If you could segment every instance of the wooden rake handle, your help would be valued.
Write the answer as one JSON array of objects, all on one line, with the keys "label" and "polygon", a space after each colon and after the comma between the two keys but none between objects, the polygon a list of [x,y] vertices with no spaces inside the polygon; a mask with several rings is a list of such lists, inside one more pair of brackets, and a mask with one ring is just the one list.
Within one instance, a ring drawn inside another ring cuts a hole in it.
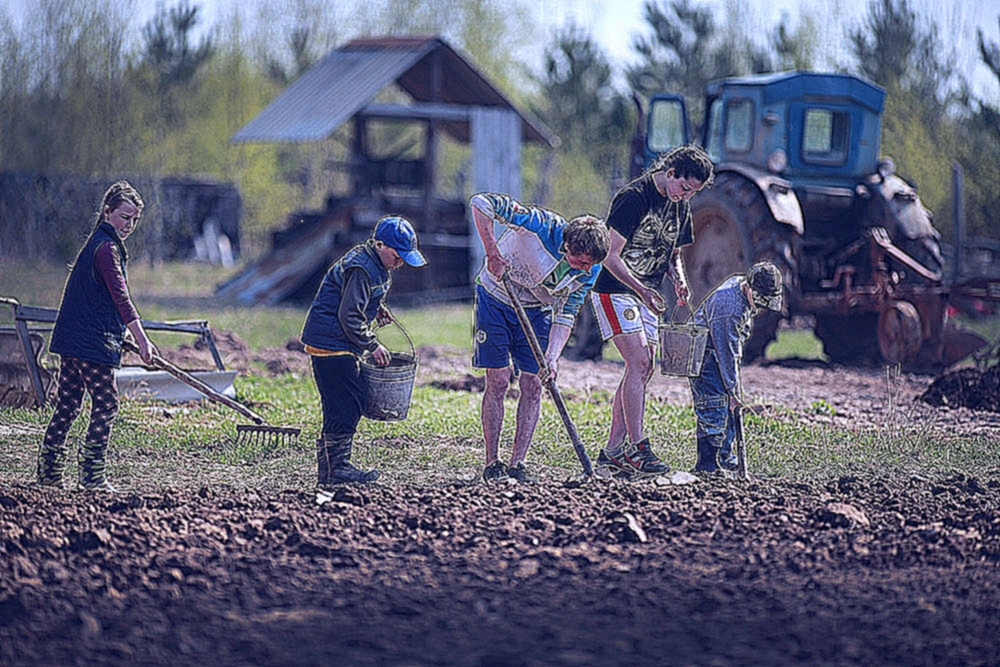
[{"label": "wooden rake handle", "polygon": [[516,294],[508,276],[505,272],[502,277],[502,283],[514,308],[537,363],[546,378],[544,383],[552,398],[567,431],[574,449],[582,465],[585,476],[589,477],[593,475],[593,467],[570,416],[568,410],[554,379],[549,374],[543,351],[524,308]]},{"label": "wooden rake handle", "polygon": [[[210,399],[235,410],[258,425],[266,425],[266,420],[250,409],[225,395],[218,392],[210,386],[154,353],[152,357],[152,366],[164,371],[195,389]],[[139,355],[139,349],[130,341],[125,341],[124,349]]]}]

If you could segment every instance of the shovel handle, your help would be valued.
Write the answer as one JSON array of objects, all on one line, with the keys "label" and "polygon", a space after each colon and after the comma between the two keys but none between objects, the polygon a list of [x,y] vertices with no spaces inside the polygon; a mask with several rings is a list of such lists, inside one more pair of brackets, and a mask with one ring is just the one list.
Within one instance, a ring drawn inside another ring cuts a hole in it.
[{"label": "shovel handle", "polygon": [[738,468],[737,473],[739,478],[744,480],[748,478],[748,474],[746,456],[746,447],[744,433],[743,406],[737,405],[734,410],[735,431],[738,463]]},{"label": "shovel handle", "polygon": [[574,449],[582,465],[585,476],[589,477],[593,475],[593,466],[569,414],[568,410],[554,379],[550,377],[544,354],[530,321],[524,308],[516,294],[508,276],[505,272],[502,276],[502,283],[514,308],[526,337],[540,369],[544,371],[545,380],[544,385],[549,392],[564,424]]}]

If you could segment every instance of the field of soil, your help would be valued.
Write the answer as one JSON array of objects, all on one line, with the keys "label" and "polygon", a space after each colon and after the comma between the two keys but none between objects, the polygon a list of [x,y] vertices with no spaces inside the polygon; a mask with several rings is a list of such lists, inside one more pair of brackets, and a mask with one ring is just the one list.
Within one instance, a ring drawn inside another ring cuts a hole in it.
[{"label": "field of soil", "polygon": [[[218,486],[98,495],[42,489],[0,480],[0,664],[7,665],[587,665],[999,665],[1000,644],[1000,472],[981,477],[949,474],[893,479],[841,477],[810,485],[781,479],[689,481],[683,474],[640,483],[596,480],[578,487],[560,483],[345,487],[327,495],[304,489],[262,491]],[[842,428],[876,428],[895,420],[918,421],[946,433],[1000,439],[1000,414],[963,409],[943,410],[915,400],[931,380],[926,377],[788,362],[745,368],[745,392],[780,419],[815,420]],[[560,378],[570,402],[612,390],[622,368],[618,364],[562,363]],[[424,349],[420,381],[465,391],[478,389],[464,355],[445,349]],[[263,364],[274,374],[303,368],[302,354],[292,349],[237,352],[226,347],[228,366]],[[657,376],[651,394],[678,404],[691,400],[684,382]]]}]

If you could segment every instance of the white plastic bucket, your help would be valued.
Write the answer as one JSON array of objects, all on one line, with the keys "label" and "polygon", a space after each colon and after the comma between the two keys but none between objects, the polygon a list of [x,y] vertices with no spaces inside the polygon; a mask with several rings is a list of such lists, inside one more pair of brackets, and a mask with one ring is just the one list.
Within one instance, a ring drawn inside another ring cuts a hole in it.
[{"label": "white plastic bucket", "polygon": [[708,329],[694,324],[678,324],[673,323],[659,325],[660,351],[660,373],[666,375],[685,377],[696,377],[700,375],[704,355],[707,343]]}]

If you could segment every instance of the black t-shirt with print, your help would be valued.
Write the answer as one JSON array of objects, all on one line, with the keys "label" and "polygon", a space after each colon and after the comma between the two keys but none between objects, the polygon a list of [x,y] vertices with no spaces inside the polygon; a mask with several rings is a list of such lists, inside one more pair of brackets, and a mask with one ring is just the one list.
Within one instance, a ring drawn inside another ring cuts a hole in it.
[{"label": "black t-shirt with print", "polygon": [[[621,252],[622,259],[636,277],[645,285],[657,290],[669,268],[669,262],[675,248],[693,243],[693,231],[689,201],[673,202],[657,190],[651,174],[647,174],[625,185],[615,196],[611,203],[606,225],[621,234],[626,240]],[[604,266],[592,291],[602,293],[632,293],[629,289]]]}]

